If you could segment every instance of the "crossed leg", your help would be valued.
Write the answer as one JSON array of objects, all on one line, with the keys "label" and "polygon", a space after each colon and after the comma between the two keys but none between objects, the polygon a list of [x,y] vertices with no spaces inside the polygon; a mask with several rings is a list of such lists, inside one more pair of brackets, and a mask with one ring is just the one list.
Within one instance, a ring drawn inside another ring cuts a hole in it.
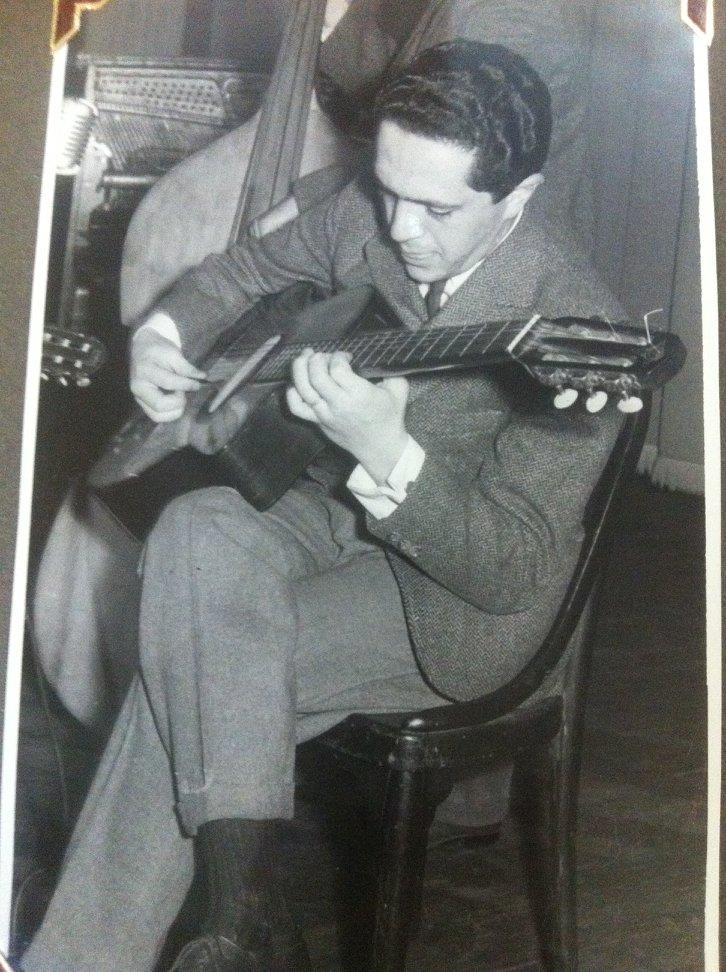
[{"label": "crossed leg", "polygon": [[274,818],[292,815],[295,744],[330,727],[351,712],[425,707],[442,701],[422,680],[410,645],[397,586],[383,553],[359,535],[354,511],[311,488],[290,491],[270,512],[261,515],[228,489],[206,490],[175,501],[162,516],[146,547],[140,631],[141,675],[133,683],[70,844],[60,881],[41,929],[22,961],[27,972],[145,972],[153,968],[167,931],[181,906],[194,874],[192,835],[201,823],[223,817]]}]

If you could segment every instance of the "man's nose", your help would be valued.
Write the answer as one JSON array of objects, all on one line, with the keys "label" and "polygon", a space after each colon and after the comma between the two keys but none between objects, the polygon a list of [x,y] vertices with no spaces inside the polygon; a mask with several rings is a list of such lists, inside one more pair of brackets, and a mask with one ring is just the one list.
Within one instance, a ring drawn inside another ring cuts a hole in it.
[{"label": "man's nose", "polygon": [[402,243],[419,237],[422,230],[419,208],[415,203],[399,199],[393,203],[389,218],[389,233],[395,242]]}]

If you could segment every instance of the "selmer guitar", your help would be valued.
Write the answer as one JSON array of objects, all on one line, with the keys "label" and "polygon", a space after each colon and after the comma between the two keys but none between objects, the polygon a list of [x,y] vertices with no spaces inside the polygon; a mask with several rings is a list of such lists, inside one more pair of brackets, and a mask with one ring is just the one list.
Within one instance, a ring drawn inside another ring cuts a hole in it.
[{"label": "selmer guitar", "polygon": [[[392,310],[372,288],[360,287],[317,302],[311,285],[299,284],[275,298],[265,298],[245,314],[220,340],[200,364],[209,380],[199,391],[189,394],[185,414],[175,422],[155,424],[139,410],[121,429],[90,473],[89,484],[102,493],[140,476],[184,449],[186,458],[177,462],[175,492],[186,491],[178,477],[185,467],[196,467],[203,455],[215,470],[201,481],[230,483],[257,508],[266,509],[290,487],[327,441],[313,426],[291,416],[285,407],[283,390],[289,384],[291,361],[305,348],[346,351],[356,372],[368,378],[516,365],[537,382],[554,390],[554,407],[568,406],[579,396],[593,412],[611,397],[624,412],[639,410],[642,393],[665,384],[681,367],[686,353],[677,336],[629,324],[573,317],[547,318],[536,316],[528,320],[484,321],[479,324],[410,330],[401,327]],[[190,460],[189,449],[198,455]]]}]

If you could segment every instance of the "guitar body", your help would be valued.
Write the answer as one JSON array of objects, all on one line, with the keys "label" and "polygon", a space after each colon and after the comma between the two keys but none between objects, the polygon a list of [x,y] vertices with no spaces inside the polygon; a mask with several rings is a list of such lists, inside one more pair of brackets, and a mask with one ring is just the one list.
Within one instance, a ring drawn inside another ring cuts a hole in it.
[{"label": "guitar body", "polygon": [[[165,505],[178,495],[211,485],[228,485],[238,490],[253,506],[264,511],[282,496],[328,443],[316,427],[292,416],[285,405],[283,382],[242,385],[209,417],[204,409],[218,389],[202,389],[181,419],[170,423],[154,423],[139,410],[122,428],[89,473],[88,484],[135,535],[143,538]],[[397,322],[371,288],[361,287],[322,301],[323,293],[311,283],[299,283],[276,295],[262,299],[235,323],[199,365],[209,374],[222,370],[225,375],[238,365],[237,345],[258,347],[272,335],[283,336],[277,351],[289,342],[295,345],[338,339],[370,324],[395,326]]]}]

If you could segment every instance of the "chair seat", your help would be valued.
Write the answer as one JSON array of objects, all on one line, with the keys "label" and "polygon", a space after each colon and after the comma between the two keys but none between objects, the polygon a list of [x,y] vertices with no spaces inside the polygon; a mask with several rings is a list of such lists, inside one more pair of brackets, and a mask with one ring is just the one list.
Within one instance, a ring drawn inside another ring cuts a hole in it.
[{"label": "chair seat", "polygon": [[[431,726],[422,715],[414,713],[396,713],[353,715],[309,744],[316,760],[326,758],[342,761],[357,761],[391,769],[449,771],[456,779],[462,775],[473,776],[497,762],[515,758],[534,744],[552,739],[561,728],[563,703],[561,698],[550,697],[523,706],[500,718],[485,722],[472,721],[450,728]],[[304,746],[299,748],[298,760],[305,764]]]}]

